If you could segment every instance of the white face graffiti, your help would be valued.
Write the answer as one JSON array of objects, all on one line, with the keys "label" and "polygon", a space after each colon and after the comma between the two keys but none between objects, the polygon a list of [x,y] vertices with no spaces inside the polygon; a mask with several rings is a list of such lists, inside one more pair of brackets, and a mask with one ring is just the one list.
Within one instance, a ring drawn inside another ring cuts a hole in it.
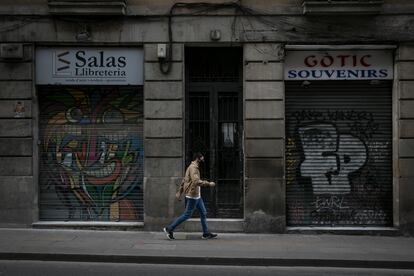
[{"label": "white face graffiti", "polygon": [[302,144],[304,159],[300,166],[300,170],[302,177],[311,177],[313,192],[315,194],[346,194],[351,192],[351,185],[349,179],[349,174],[359,169],[365,164],[367,157],[367,150],[365,144],[359,139],[349,134],[339,134],[334,126],[330,124],[311,124],[298,129],[299,136]]}]

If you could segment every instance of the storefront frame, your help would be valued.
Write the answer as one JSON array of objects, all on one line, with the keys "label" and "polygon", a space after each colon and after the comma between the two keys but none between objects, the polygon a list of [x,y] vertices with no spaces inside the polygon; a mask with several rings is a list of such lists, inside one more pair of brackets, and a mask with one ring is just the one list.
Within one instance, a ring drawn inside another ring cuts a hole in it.
[{"label": "storefront frame", "polygon": [[[142,220],[136,221],[119,221],[115,222],[107,221],[41,221],[39,218],[40,209],[39,204],[40,193],[39,184],[40,145],[39,136],[40,131],[38,126],[40,121],[40,115],[38,99],[38,94],[39,86],[47,86],[43,84],[37,84],[34,77],[33,86],[33,102],[35,103],[33,106],[33,162],[33,184],[35,185],[34,202],[36,202],[37,209],[33,210],[34,214],[34,221],[32,224],[33,227],[143,227],[145,219],[145,190],[143,190],[143,197],[144,212],[142,215]],[[109,49],[113,48],[138,49],[145,55],[144,47],[142,43],[106,43],[103,45],[100,43],[54,43],[45,43],[33,44],[33,53],[35,53],[37,48],[94,48]],[[142,99],[143,109],[145,109],[144,99],[145,95],[144,85],[145,81],[144,77],[142,77],[142,84],[134,86],[143,93],[141,97]],[[144,173],[145,169],[145,152],[144,150],[143,161],[143,182],[145,177]],[[34,58],[32,70],[36,76],[36,58]],[[144,70],[144,56],[142,62],[142,70]],[[68,87],[68,85],[60,85],[63,87]],[[109,87],[112,85],[104,85]],[[145,123],[143,123],[143,127],[145,127]]]},{"label": "storefront frame", "polygon": [[[400,158],[399,151],[399,135],[400,131],[399,126],[399,77],[400,79],[399,72],[397,65],[398,55],[398,46],[394,45],[374,44],[356,45],[358,44],[325,45],[287,44],[284,49],[287,51],[313,51],[346,50],[385,50],[392,51],[393,55],[393,70],[392,101],[392,176],[392,202],[393,208],[392,213],[393,219],[393,223],[392,227],[337,227],[286,227],[286,231],[290,232],[311,230],[330,231],[338,230],[339,231],[378,231],[387,230],[396,231],[400,225],[400,203],[399,184],[400,186],[399,165]],[[286,163],[286,153],[285,155],[285,165]]]}]

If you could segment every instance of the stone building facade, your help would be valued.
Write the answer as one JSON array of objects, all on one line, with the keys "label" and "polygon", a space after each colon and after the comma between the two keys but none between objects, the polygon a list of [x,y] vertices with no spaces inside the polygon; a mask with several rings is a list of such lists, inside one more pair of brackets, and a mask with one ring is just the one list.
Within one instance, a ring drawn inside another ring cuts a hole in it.
[{"label": "stone building facade", "polygon": [[[193,152],[203,151],[207,161],[202,170],[203,176],[217,182],[216,189],[202,191],[211,218],[208,223],[214,231],[283,233],[298,230],[390,231],[405,234],[414,234],[414,23],[414,4],[404,0],[362,1],[299,1],[295,0],[222,2],[218,1],[177,3],[173,1],[149,1],[5,0],[0,5],[0,226],[5,227],[106,227],[158,230],[179,213],[184,205],[173,197]],[[184,226],[185,230],[197,231],[199,226],[196,218]]]}]

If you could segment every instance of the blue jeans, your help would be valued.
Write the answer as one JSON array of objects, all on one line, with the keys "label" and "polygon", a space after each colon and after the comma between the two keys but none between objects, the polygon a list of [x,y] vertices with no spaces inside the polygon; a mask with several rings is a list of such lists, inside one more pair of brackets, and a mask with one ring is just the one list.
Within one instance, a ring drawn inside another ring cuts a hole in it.
[{"label": "blue jeans", "polygon": [[174,231],[175,228],[183,222],[190,218],[195,208],[199,211],[200,216],[200,220],[202,227],[203,231],[203,235],[208,233],[207,221],[206,220],[207,211],[205,207],[204,203],[201,197],[198,199],[185,198],[185,208],[184,212],[171,223],[167,228],[168,231]]}]

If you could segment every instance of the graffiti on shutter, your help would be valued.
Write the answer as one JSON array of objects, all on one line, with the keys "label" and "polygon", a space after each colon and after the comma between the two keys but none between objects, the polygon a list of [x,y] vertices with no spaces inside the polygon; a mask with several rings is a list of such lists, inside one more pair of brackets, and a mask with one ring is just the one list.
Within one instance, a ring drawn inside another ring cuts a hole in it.
[{"label": "graffiti on shutter", "polygon": [[143,219],[142,186],[143,176],[142,113],[143,109],[141,95],[137,89],[91,87],[85,88],[64,88],[44,88],[39,91],[40,119],[40,219],[47,220],[137,221]]},{"label": "graffiti on shutter", "polygon": [[373,85],[365,81],[332,82],[314,81],[310,87],[303,87],[300,82],[287,83],[286,102],[287,119],[286,164],[288,225],[340,226],[369,225],[386,226],[392,224],[392,134],[391,111],[391,82],[386,82],[381,85]]}]

